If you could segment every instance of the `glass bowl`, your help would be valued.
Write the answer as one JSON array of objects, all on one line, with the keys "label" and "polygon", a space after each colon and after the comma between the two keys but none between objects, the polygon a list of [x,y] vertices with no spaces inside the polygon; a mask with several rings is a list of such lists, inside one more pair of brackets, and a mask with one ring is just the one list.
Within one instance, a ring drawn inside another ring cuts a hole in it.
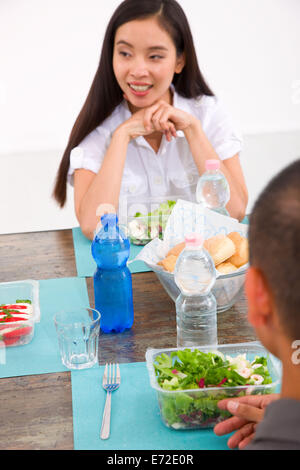
[{"label": "glass bowl", "polygon": [[[243,292],[247,267],[236,272],[217,276],[215,284],[212,290],[217,302],[217,312],[223,312],[229,309],[241,296]],[[180,291],[174,280],[174,274],[163,270],[160,266],[155,267],[153,264],[148,264],[145,260],[145,264],[153,270],[164,288],[173,301],[175,302],[180,293]]]}]

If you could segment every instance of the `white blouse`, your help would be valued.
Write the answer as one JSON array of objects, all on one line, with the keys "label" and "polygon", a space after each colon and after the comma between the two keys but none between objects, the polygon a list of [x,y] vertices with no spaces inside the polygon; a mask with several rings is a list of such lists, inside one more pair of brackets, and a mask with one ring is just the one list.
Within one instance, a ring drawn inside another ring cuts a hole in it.
[{"label": "white blouse", "polygon": [[[177,137],[168,142],[164,134],[157,154],[142,136],[140,136],[129,142],[120,193],[120,204],[125,199],[131,201],[145,201],[151,197],[158,200],[175,199],[179,198],[194,201],[199,174],[187,141],[182,131],[177,131]],[[179,95],[173,89],[173,106],[192,114],[200,120],[203,130],[221,160],[227,159],[239,154],[242,148],[242,138],[235,128],[230,117],[220,102],[216,97],[204,96],[198,99],[188,99]],[[70,167],[68,173],[68,181],[72,186],[74,170],[82,168],[87,169],[95,173],[99,171],[113,133],[120,124],[132,116],[125,99],[104,122],[83,139],[81,143],[70,152]]]}]

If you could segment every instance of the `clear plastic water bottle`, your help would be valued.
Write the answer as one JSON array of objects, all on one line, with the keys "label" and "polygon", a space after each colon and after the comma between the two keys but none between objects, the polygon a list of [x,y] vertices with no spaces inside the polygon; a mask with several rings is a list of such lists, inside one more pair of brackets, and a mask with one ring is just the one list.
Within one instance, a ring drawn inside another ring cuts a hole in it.
[{"label": "clear plastic water bottle", "polygon": [[196,191],[196,199],[198,203],[202,204],[209,209],[224,215],[230,216],[225,206],[228,202],[230,198],[230,190],[229,185],[224,175],[220,170],[220,160],[207,160],[205,163],[206,172],[199,178]]},{"label": "clear plastic water bottle", "polygon": [[217,345],[217,303],[215,298],[211,291],[216,279],[216,273],[214,263],[210,255],[203,247],[203,238],[197,234],[191,234],[185,237],[185,248],[179,256],[175,266],[174,275],[175,281],[181,292],[176,301],[177,341],[177,347],[187,347],[203,345]]},{"label": "clear plastic water bottle", "polygon": [[100,325],[101,329],[104,333],[117,332],[122,332],[126,329],[132,326],[134,317],[131,274],[127,266],[130,250],[130,242],[124,234],[119,228],[117,214],[106,214],[101,217],[102,229],[95,235],[91,248],[93,257],[97,263],[97,267],[94,277],[94,285],[95,309],[99,311],[101,315],[101,321]]}]

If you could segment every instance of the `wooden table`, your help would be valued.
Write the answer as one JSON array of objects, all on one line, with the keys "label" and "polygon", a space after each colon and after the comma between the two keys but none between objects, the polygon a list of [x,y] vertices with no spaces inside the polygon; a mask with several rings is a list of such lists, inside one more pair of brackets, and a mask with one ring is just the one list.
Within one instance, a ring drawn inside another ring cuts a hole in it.
[{"label": "wooden table", "polygon": [[[0,414],[0,449],[12,450],[17,449],[73,449],[72,397],[71,392],[70,372],[6,378],[0,380],[1,399]],[[135,318],[132,329],[121,334],[100,335],[99,363],[103,364],[108,361],[117,361],[123,363],[144,361],[147,347],[176,347],[176,327],[174,302],[168,296],[153,272],[133,274],[133,289]],[[77,276],[71,230],[4,235],[0,235],[0,282],[28,279],[46,279]],[[218,316],[218,343],[231,343],[257,340],[256,336],[247,321],[247,299],[243,296],[232,308]],[[91,307],[94,305],[92,278],[86,278]]]}]

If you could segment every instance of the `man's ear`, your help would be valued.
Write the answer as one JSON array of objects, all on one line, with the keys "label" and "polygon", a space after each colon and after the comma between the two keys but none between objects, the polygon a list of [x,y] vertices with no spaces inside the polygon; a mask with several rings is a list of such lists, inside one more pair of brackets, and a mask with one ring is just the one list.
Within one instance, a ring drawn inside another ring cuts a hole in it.
[{"label": "man's ear", "polygon": [[272,313],[272,300],[270,291],[267,283],[264,276],[261,271],[257,268],[251,266],[247,269],[245,284],[245,290],[248,301],[248,319],[251,325],[255,328],[263,326],[270,320]]},{"label": "man's ear", "polygon": [[177,57],[175,71],[175,73],[180,74],[182,71],[185,65],[186,60],[185,57],[185,53],[182,53],[181,55]]}]

